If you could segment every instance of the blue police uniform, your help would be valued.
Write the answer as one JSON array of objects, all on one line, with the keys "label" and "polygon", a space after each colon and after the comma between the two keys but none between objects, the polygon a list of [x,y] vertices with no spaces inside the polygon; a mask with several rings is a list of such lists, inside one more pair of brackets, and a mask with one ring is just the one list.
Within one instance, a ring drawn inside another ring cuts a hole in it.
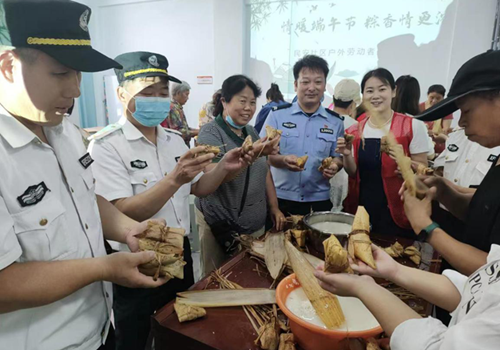
[{"label": "blue police uniform", "polygon": [[330,196],[330,186],[329,182],[318,169],[321,164],[322,160],[330,156],[335,157],[341,157],[335,151],[337,144],[337,139],[344,136],[343,118],[336,113],[326,109],[322,106],[310,116],[303,111],[297,103],[276,107],[271,111],[260,134],[261,138],[266,135],[265,126],[269,125],[282,131],[280,146],[280,154],[284,155],[309,156],[303,172],[293,172],[286,169],[271,168],[278,198],[290,201],[301,202],[315,202],[329,200]]}]

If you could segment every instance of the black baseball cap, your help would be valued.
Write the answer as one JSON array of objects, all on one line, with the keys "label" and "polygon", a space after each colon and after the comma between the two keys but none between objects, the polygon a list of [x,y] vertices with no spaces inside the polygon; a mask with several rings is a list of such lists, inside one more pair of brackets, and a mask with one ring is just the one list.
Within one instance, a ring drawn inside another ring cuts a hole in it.
[{"label": "black baseball cap", "polygon": [[122,67],[118,63],[92,48],[88,26],[91,13],[91,9],[85,5],[69,0],[0,0],[0,45],[17,48],[30,48],[42,51],[69,68],[79,71],[88,72],[93,72]]},{"label": "black baseball cap", "polygon": [[120,84],[127,80],[132,80],[141,77],[165,77],[169,80],[174,82],[181,83],[181,81],[173,76],[169,75],[168,70],[169,63],[166,57],[160,54],[140,51],[141,52],[133,52],[122,54],[114,59],[123,66],[123,69],[114,69]]},{"label": "black baseball cap", "polygon": [[458,71],[453,80],[447,97],[415,118],[424,121],[432,121],[440,119],[458,110],[456,100],[462,97],[475,92],[500,89],[500,51],[489,50],[472,58],[464,64]]}]

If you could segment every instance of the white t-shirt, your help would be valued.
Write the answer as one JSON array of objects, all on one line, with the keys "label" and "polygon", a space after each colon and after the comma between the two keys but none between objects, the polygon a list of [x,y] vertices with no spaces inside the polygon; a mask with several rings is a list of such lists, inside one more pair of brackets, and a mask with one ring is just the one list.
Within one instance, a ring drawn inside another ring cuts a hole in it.
[{"label": "white t-shirt", "polygon": [[443,272],[461,293],[461,302],[453,312],[449,328],[440,321],[431,317],[423,319],[412,319],[404,322],[394,329],[391,339],[391,349],[396,350],[491,350],[499,348],[500,340],[500,246],[492,245],[485,265],[480,268],[469,277],[463,276],[455,271],[447,270]]},{"label": "white t-shirt", "polygon": [[[412,120],[413,137],[409,147],[411,154],[429,153],[429,148],[427,128],[423,122],[416,119]],[[386,135],[390,128],[391,124],[387,124],[384,128],[373,128],[368,121],[364,126],[363,136],[365,139],[370,138],[380,139]]]}]

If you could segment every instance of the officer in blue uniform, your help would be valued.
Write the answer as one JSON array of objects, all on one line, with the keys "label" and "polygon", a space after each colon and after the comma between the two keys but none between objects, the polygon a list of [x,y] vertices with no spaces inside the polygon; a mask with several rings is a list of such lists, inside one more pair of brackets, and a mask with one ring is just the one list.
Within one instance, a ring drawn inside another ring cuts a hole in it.
[{"label": "officer in blue uniform", "polygon": [[[280,209],[283,213],[305,215],[311,211],[329,211],[332,207],[330,200],[330,186],[329,181],[342,167],[342,159],[340,154],[336,153],[337,139],[344,136],[344,130],[342,117],[330,110],[324,108],[321,104],[324,93],[329,70],[327,62],[318,56],[308,55],[299,60],[294,66],[295,89],[298,99],[294,103],[276,107],[271,111],[261,132],[261,138],[266,134],[265,126],[269,125],[282,131],[280,146],[280,154],[269,157],[272,175],[275,183]],[[319,171],[322,160],[328,157],[334,157],[331,167]],[[303,169],[297,165],[297,158],[305,155],[309,157]]]}]

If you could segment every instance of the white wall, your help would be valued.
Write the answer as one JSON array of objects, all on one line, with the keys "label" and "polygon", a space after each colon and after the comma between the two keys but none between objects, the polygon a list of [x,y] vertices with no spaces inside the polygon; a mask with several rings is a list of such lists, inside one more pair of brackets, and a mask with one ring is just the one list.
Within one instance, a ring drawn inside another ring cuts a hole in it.
[{"label": "white wall", "polygon": [[[215,85],[197,85],[197,76],[214,76],[215,67],[214,62],[214,8],[212,0],[170,0],[158,1],[144,0],[140,1],[114,0],[90,0],[93,11],[93,18],[91,22],[91,34],[93,38],[93,46],[112,58],[129,51],[148,51],[160,53],[166,56],[169,61],[169,73],[178,78],[187,81],[192,87],[190,99],[184,108],[189,124],[196,128],[198,124],[198,112],[202,105],[209,100],[216,89]],[[104,76],[115,75],[112,70],[94,75],[94,84],[97,107],[97,120],[100,125],[106,124],[104,103]],[[218,71],[223,71],[228,67],[221,67]]]},{"label": "white wall", "polygon": [[[188,81],[192,87],[191,96],[185,108],[189,124],[195,128],[198,124],[198,112],[203,103],[209,100],[216,89],[220,87],[224,79],[234,74],[247,73],[259,83],[265,92],[268,88],[267,77],[253,76],[246,63],[248,34],[246,29],[244,0],[84,0],[93,10],[90,26],[94,47],[112,57],[125,52],[141,50],[157,52],[165,55],[170,63],[169,72],[180,79]],[[467,59],[490,48],[497,0],[455,0],[448,8],[440,34],[434,42],[418,47],[403,38],[392,42],[389,50],[383,50],[384,55],[379,55],[379,64],[390,69],[396,77],[403,74],[414,74],[419,80],[424,94],[430,84],[442,82],[448,89],[457,70]],[[94,74],[94,84],[96,99],[96,118],[99,125],[106,125],[104,104],[103,75],[114,75],[112,71]],[[214,85],[197,85],[196,75],[213,75]]]}]

